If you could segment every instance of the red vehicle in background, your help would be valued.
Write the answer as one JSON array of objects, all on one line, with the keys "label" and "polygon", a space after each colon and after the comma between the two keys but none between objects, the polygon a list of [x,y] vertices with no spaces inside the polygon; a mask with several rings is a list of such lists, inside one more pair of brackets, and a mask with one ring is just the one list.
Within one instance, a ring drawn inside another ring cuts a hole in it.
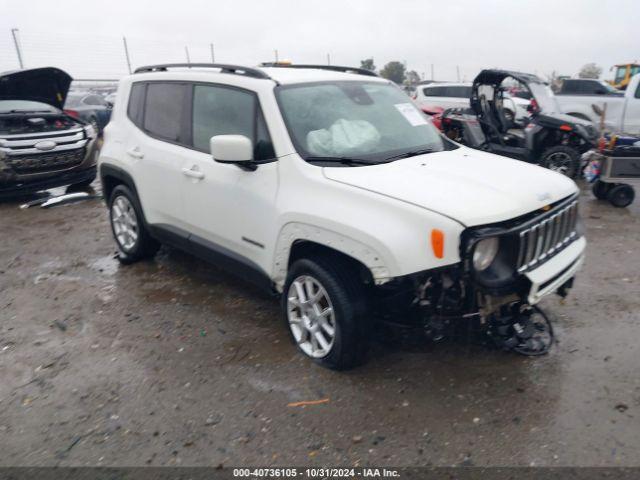
[{"label": "red vehicle in background", "polygon": [[428,116],[430,117],[434,126],[440,130],[442,130],[442,124],[441,122],[442,118],[442,114],[445,110],[441,107],[435,106],[420,106],[421,110]]}]

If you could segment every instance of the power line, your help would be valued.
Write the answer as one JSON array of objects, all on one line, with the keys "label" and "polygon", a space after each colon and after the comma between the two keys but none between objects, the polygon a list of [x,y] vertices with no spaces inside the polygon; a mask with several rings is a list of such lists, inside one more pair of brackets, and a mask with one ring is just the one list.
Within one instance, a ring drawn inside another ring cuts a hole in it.
[{"label": "power line", "polygon": [[17,34],[19,30],[16,28],[12,28],[11,31],[13,38],[20,67],[20,69],[24,69],[24,67],[21,50],[19,44],[17,36]]}]

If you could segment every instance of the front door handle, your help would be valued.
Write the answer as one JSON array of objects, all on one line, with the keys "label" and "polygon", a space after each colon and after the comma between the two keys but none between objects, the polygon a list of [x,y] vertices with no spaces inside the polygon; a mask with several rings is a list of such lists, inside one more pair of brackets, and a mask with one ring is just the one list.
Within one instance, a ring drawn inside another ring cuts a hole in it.
[{"label": "front door handle", "polygon": [[144,156],[144,154],[140,151],[138,147],[133,147],[135,148],[128,149],[126,152],[128,155],[136,159],[142,159]]},{"label": "front door handle", "polygon": [[192,166],[192,169],[184,168],[182,168],[182,172],[185,176],[197,179],[202,179],[205,177],[204,173],[198,170],[194,170]]}]

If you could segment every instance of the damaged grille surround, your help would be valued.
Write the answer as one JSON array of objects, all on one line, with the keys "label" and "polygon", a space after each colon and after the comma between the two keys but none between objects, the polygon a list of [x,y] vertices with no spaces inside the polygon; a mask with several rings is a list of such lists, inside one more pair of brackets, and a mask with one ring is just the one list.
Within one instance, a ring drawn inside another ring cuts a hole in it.
[{"label": "damaged grille surround", "polygon": [[[88,144],[90,140],[87,136],[83,128],[76,128],[65,132],[9,135],[0,135],[0,155],[6,170],[10,171],[17,175],[27,175],[53,172],[70,169],[79,166],[85,159]],[[47,149],[39,148],[39,144],[47,142]]]},{"label": "damaged grille surround", "polygon": [[518,235],[519,241],[517,271],[523,273],[543,263],[561,250],[578,237],[577,229],[578,213],[578,200],[574,199],[567,206],[563,205],[559,208],[554,209],[544,216],[545,218],[521,230]]},{"label": "damaged grille surround", "polygon": [[[574,194],[555,203],[547,211],[539,210],[506,222],[469,229],[464,235],[462,256],[465,269],[473,279],[475,284],[489,293],[500,295],[516,291],[526,290],[528,282],[525,276],[527,272],[537,268],[562,251],[581,236],[578,227],[578,195]],[[474,248],[479,241],[489,237],[498,237],[500,242],[499,252],[491,266],[482,272],[475,272],[472,261]]]}]

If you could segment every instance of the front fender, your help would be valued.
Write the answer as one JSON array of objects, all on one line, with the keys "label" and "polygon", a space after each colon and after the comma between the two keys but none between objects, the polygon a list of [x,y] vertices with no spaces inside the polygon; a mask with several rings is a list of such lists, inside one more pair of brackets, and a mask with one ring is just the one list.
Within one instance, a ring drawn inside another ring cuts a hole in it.
[{"label": "front fender", "polygon": [[308,240],[331,248],[347,255],[359,261],[369,269],[375,282],[382,283],[390,279],[390,269],[388,263],[391,259],[383,260],[390,254],[383,254],[374,248],[347,236],[325,228],[299,222],[293,222],[285,224],[280,231],[276,244],[274,255],[274,260],[272,277],[277,289],[281,291],[286,278],[290,253],[294,242],[301,240]]}]

